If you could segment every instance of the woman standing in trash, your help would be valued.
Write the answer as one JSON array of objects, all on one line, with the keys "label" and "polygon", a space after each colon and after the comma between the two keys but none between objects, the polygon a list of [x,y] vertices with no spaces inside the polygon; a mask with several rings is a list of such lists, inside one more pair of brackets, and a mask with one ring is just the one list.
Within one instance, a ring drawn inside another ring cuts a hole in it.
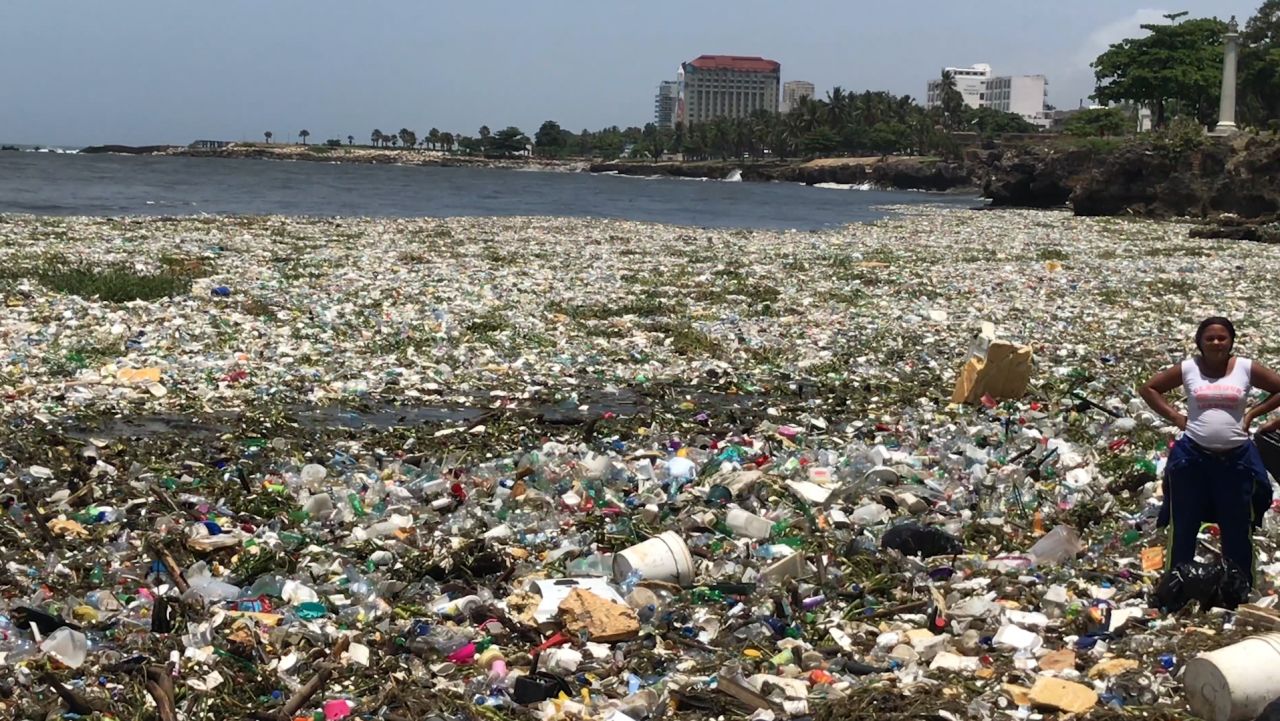
[{"label": "woman standing in trash", "polygon": [[[1141,387],[1140,394],[1150,407],[1183,431],[1170,450],[1165,473],[1169,534],[1166,568],[1194,561],[1200,524],[1210,521],[1219,525],[1222,550],[1225,559],[1243,572],[1252,588],[1254,561],[1251,526],[1261,524],[1262,515],[1270,505],[1271,489],[1261,457],[1248,432],[1252,421],[1280,406],[1280,375],[1260,363],[1233,355],[1236,332],[1230,319],[1212,316],[1201,322],[1194,337],[1198,355],[1157,373]],[[1176,412],[1164,395],[1181,385],[1186,393],[1188,414]],[[1264,402],[1246,410],[1249,392],[1253,386],[1273,394]],[[1280,420],[1265,425],[1261,431],[1280,427]]]}]

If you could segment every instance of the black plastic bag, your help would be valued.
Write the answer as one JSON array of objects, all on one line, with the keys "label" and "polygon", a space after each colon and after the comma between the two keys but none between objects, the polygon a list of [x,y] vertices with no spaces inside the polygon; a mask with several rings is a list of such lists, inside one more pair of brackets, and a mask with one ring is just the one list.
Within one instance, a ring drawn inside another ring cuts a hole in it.
[{"label": "black plastic bag", "polygon": [[1260,714],[1255,721],[1280,721],[1280,698],[1277,698],[1267,705]]},{"label": "black plastic bag", "polygon": [[1247,600],[1251,585],[1246,574],[1233,563],[1219,561],[1214,563],[1193,562],[1180,564],[1164,574],[1154,592],[1154,598],[1157,606],[1166,612],[1176,613],[1195,601],[1201,611],[1216,607],[1234,609]]},{"label": "black plastic bag", "polygon": [[882,548],[897,550],[906,556],[928,557],[961,554],[965,551],[959,540],[939,528],[922,526],[915,523],[905,523],[891,528],[884,534],[881,543]]}]

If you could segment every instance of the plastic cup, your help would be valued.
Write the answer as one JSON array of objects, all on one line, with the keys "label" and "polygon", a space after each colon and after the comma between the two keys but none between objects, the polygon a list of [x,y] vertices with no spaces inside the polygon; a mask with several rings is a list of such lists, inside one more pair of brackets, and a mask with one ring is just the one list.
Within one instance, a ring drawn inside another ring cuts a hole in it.
[{"label": "plastic cup", "polygon": [[684,586],[692,585],[694,574],[693,559],[687,545],[679,535],[670,530],[618,553],[614,555],[613,570],[615,580],[621,581],[627,578],[634,572],[638,572],[643,579],[672,582]]}]

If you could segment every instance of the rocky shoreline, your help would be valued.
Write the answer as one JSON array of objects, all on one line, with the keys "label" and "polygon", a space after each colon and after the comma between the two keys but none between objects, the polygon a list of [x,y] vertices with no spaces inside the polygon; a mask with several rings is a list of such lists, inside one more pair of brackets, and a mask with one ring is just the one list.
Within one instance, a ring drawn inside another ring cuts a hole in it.
[{"label": "rocky shoreline", "polygon": [[1005,145],[967,151],[960,162],[911,157],[822,159],[809,161],[612,162],[591,164],[590,171],[635,175],[726,179],[736,172],[743,181],[778,181],[811,184],[836,183],[895,190],[970,191],[981,194],[995,208],[1069,209],[1079,216],[1128,216],[1160,219],[1183,218],[1208,225],[1198,231],[1204,236],[1280,242],[1280,140],[1271,135],[1243,135],[1232,138],[1173,138],[1154,134],[1146,138],[1110,141],[1056,139],[1050,142]]},{"label": "rocky shoreline", "polygon": [[950,191],[977,188],[963,164],[924,158],[828,158],[805,161],[780,160],[738,161],[662,162],[625,161],[591,163],[590,171],[639,176],[657,176],[726,179],[737,173],[743,181],[790,182],[812,185],[831,183],[901,190]]},{"label": "rocky shoreline", "polygon": [[669,177],[860,186],[877,189],[980,193],[995,208],[1069,209],[1081,216],[1130,216],[1165,219],[1182,217],[1212,225],[1200,231],[1206,236],[1280,242],[1280,142],[1275,135],[1243,135],[1232,138],[1177,138],[1156,134],[1135,139],[1113,140],[1057,138],[1039,143],[1015,143],[967,150],[960,161],[915,157],[827,158],[811,160],[721,160],[684,162],[559,160],[529,157],[491,158],[447,154],[437,151],[315,146],[236,144],[216,149],[163,146],[95,146],[81,153],[110,153],[448,167],[477,167]]}]

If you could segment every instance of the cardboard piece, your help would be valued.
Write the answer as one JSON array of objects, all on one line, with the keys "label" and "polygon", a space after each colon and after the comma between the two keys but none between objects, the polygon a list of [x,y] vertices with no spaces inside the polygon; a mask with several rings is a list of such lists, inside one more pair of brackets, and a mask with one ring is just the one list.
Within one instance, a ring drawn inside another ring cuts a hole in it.
[{"label": "cardboard piece", "polygon": [[1156,546],[1143,549],[1141,553],[1141,561],[1143,572],[1152,572],[1161,570],[1164,566],[1165,556],[1165,548]]},{"label": "cardboard piece", "polygon": [[144,368],[121,368],[116,373],[116,379],[121,383],[127,384],[140,383],[159,383],[161,375],[160,367],[146,367]]},{"label": "cardboard piece", "polygon": [[1013,703],[1018,706],[1030,706],[1030,688],[1014,684],[1006,683],[1002,686],[1004,693],[1008,694]]},{"label": "cardboard piece", "polygon": [[982,332],[977,338],[969,356],[959,372],[953,392],[952,403],[974,404],[987,395],[993,399],[1009,399],[1022,397],[1031,378],[1033,356],[1031,347],[994,339],[994,325],[984,322]]},{"label": "cardboard piece", "polygon": [[548,622],[555,618],[563,601],[576,589],[587,591],[604,600],[625,604],[624,600],[612,587],[606,577],[584,577],[583,578],[539,579],[531,581],[530,585],[541,598],[534,612],[534,620],[539,624]]},{"label": "cardboard piece", "polygon": [[1070,649],[1060,649],[1062,650],[1053,651],[1045,655],[1039,659],[1039,668],[1046,671],[1054,671],[1059,672],[1075,668],[1076,662],[1076,655],[1074,651]]},{"label": "cardboard piece", "polygon": [[559,605],[559,613],[566,631],[574,635],[585,632],[589,640],[605,642],[618,641],[633,638],[639,634],[640,625],[636,612],[627,605],[609,601],[589,591],[575,587]]},{"label": "cardboard piece", "polygon": [[1050,677],[1040,676],[1028,695],[1033,706],[1055,709],[1069,713],[1084,714],[1095,707],[1099,699],[1098,695],[1090,688],[1081,684]]},{"label": "cardboard piece", "polygon": [[1088,678],[1109,678],[1120,675],[1130,670],[1137,669],[1140,665],[1138,661],[1132,659],[1116,658],[1102,660],[1093,666],[1088,672]]}]

